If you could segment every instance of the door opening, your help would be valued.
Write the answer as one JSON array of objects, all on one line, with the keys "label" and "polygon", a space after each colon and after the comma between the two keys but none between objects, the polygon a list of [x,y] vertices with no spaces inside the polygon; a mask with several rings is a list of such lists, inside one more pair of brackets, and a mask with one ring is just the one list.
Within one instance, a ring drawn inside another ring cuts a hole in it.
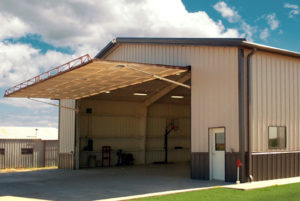
[{"label": "door opening", "polygon": [[210,164],[210,180],[219,180],[224,181],[225,179],[225,129],[224,127],[222,128],[210,128],[209,131],[209,139],[210,145],[209,143],[210,150],[209,148]]}]

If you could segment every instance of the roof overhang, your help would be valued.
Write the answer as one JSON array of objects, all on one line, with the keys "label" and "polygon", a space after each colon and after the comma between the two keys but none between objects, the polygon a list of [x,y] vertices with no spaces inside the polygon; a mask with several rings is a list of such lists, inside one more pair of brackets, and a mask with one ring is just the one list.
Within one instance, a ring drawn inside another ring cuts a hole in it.
[{"label": "roof overhang", "polygon": [[105,58],[106,54],[107,56],[111,50],[113,50],[116,45],[121,44],[154,44],[175,45],[198,46],[217,46],[234,47],[250,49],[255,49],[282,55],[300,58],[300,53],[282,49],[276,48],[255,43],[249,42],[244,38],[146,38],[124,37],[119,37],[114,39],[103,48],[96,56],[96,58]]},{"label": "roof overhang", "polygon": [[190,70],[190,66],[176,66],[140,63],[117,61],[110,61],[98,59],[92,59],[87,55],[83,58],[81,57],[77,59],[77,64],[72,66],[68,63],[60,66],[40,75],[26,81],[5,91],[5,97],[15,97],[38,98],[65,99],[80,99],[124,87],[141,83],[156,79],[159,77],[165,77],[185,72]]}]

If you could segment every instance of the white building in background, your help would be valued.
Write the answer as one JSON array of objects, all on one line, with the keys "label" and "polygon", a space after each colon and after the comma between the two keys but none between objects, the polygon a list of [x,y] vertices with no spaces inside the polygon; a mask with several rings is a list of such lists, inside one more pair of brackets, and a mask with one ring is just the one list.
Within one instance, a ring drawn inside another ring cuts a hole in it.
[{"label": "white building in background", "polygon": [[32,139],[51,140],[58,140],[58,130],[57,128],[47,127],[0,127],[0,139]]},{"label": "white building in background", "polygon": [[58,128],[42,127],[0,127],[0,169],[7,168],[23,168],[40,167],[44,167],[57,166],[58,150]]}]

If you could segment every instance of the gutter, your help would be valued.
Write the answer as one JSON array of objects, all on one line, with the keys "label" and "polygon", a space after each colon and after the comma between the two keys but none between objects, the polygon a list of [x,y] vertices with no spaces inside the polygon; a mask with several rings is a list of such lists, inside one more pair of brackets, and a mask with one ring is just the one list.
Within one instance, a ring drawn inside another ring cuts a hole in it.
[{"label": "gutter", "polygon": [[114,39],[108,43],[94,58],[103,58],[106,54],[108,52],[116,45],[117,41],[117,39]]},{"label": "gutter", "polygon": [[247,134],[248,132],[247,139],[248,157],[248,178],[250,182],[253,181],[252,170],[252,152],[251,148],[252,146],[250,128],[250,99],[250,83],[251,85],[250,81],[251,77],[250,74],[251,62],[251,58],[255,53],[257,51],[255,47],[247,56],[247,65],[246,69],[247,73],[247,119]]}]

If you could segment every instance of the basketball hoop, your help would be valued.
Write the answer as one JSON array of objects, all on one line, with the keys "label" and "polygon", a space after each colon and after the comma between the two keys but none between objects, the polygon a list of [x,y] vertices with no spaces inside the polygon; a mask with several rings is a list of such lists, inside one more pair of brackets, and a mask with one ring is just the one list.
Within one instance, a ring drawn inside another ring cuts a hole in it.
[{"label": "basketball hoop", "polygon": [[179,128],[178,124],[178,120],[173,119],[169,119],[168,118],[167,123],[166,129],[169,131],[177,131]]},{"label": "basketball hoop", "polygon": [[171,128],[172,130],[176,131],[180,128],[177,126],[173,125]]}]

